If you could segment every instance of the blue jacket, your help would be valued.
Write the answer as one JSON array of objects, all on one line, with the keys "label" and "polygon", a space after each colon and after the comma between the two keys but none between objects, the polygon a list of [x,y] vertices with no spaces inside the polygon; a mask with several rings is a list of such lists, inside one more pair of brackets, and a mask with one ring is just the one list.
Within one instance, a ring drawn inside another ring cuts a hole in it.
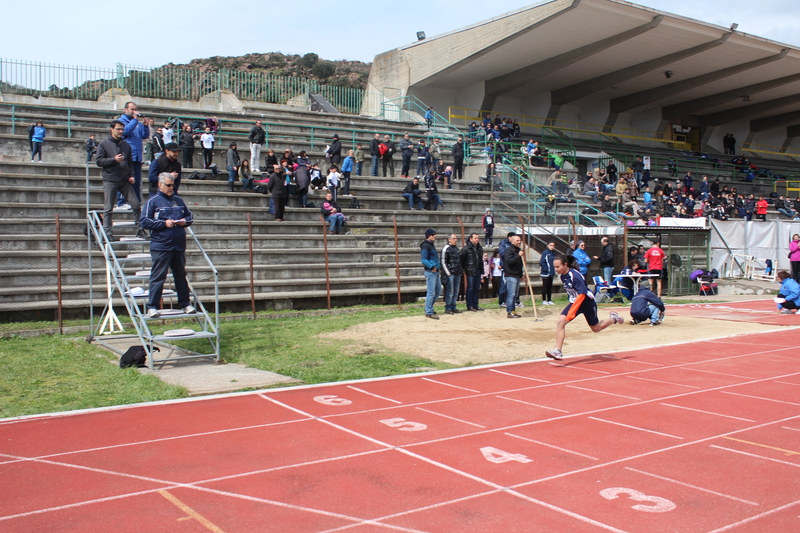
[{"label": "blue jacket", "polygon": [[555,252],[548,248],[543,251],[540,259],[541,273],[540,275],[543,277],[553,277],[555,274],[554,266]]},{"label": "blue jacket", "polygon": [[631,318],[638,320],[647,320],[651,315],[647,304],[651,304],[655,306],[661,311],[665,311],[665,307],[662,301],[651,291],[645,288],[641,288],[632,299],[630,312]]},{"label": "blue jacket", "polygon": [[187,228],[193,221],[192,214],[182,199],[176,195],[168,196],[160,191],[149,198],[142,212],[140,224],[143,229],[147,229],[151,231],[150,247],[151,251],[186,251],[186,232],[184,226],[175,225],[171,228],[167,228],[165,220],[169,219],[176,220],[185,219]]},{"label": "blue jacket", "polygon": [[347,156],[344,160],[341,166],[341,171],[344,172],[352,172],[353,168],[353,164],[354,158],[350,156]]},{"label": "blue jacket", "polygon": [[573,254],[579,268],[579,272],[583,275],[586,275],[588,271],[588,267],[591,262],[591,259],[585,251],[580,248],[576,248]]},{"label": "blue jacket", "polygon": [[800,286],[795,280],[791,278],[786,278],[781,283],[781,287],[780,292],[786,300],[792,301],[795,305],[800,306]]},{"label": "blue jacket", "polygon": [[123,139],[131,146],[132,160],[138,162],[142,162],[142,143],[143,139],[149,137],[149,127],[141,123],[137,120],[129,117],[123,113],[118,119],[124,124],[125,128],[123,132]]},{"label": "blue jacket", "polygon": [[439,257],[436,251],[434,243],[431,242],[426,239],[420,244],[421,254],[421,262],[425,269],[426,270],[441,269],[441,265]]},{"label": "blue jacket", "polygon": [[45,128],[40,126],[36,126],[34,129],[32,140],[34,142],[43,142],[43,140],[46,136],[46,130]]}]

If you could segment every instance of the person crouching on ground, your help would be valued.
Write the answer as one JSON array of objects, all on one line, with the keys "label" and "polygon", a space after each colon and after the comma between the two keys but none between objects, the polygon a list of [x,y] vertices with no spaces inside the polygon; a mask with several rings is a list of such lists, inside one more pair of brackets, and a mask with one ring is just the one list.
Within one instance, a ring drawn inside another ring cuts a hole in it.
[{"label": "person crouching on ground", "polygon": [[597,306],[593,293],[589,290],[583,277],[575,267],[574,257],[561,254],[554,259],[554,269],[561,279],[563,287],[569,298],[569,305],[565,307],[558,319],[556,329],[556,348],[546,351],[545,356],[558,360],[563,359],[562,349],[565,338],[565,326],[579,315],[583,314],[591,330],[596,333],[614,324],[621,324],[625,321],[615,312],[611,312],[608,319],[599,320],[597,316]]},{"label": "person crouching on ground", "polygon": [[778,305],[778,311],[783,314],[795,314],[800,307],[800,285],[791,276],[787,271],[779,271],[777,276],[781,285],[779,293],[775,300]]},{"label": "person crouching on ground", "polygon": [[648,280],[642,280],[639,285],[639,289],[632,299],[630,314],[632,318],[631,325],[635,325],[645,321],[649,318],[651,326],[657,326],[663,322],[665,315],[665,307],[663,301],[656,296],[650,289],[650,284]]}]

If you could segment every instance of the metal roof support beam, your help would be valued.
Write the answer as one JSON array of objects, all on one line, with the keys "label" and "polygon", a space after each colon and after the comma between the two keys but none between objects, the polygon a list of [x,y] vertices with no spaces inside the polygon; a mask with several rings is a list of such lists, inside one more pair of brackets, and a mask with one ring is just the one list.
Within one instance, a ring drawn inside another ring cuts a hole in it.
[{"label": "metal roof support beam", "polygon": [[491,79],[486,82],[486,96],[492,96],[496,97],[533,82],[541,78],[616,45],[624,42],[656,28],[664,18],[660,14],[646,24],[558,55],[534,64],[526,66],[515,71]]},{"label": "metal roof support beam", "polygon": [[792,75],[719,93],[669,106],[662,108],[662,117],[665,119],[677,118],[686,115],[696,114],[700,111],[719,105],[738,100],[745,96],[749,96],[755,94],[800,80],[800,74]]},{"label": "metal roof support beam", "polygon": [[784,126],[789,126],[800,122],[800,111],[795,111],[791,112],[758,119],[750,121],[750,132],[759,132]]},{"label": "metal roof support beam", "polygon": [[[429,79],[435,76],[442,76],[451,73],[496,50],[511,41],[561,16],[578,7],[581,0],[573,0],[569,6],[542,20],[531,25],[523,30],[483,48],[429,77]],[[426,80],[421,79],[414,82],[416,86]]]},{"label": "metal roof support beam", "polygon": [[635,65],[566,87],[551,92],[551,104],[556,105],[563,105],[580,99],[617,84],[637,77],[651,71],[703,52],[721,45],[725,43],[731,33],[724,34],[721,38],[694,47],[667,55]]},{"label": "metal roof support beam", "polygon": [[[778,60],[786,56],[788,49],[784,49],[779,53],[771,56],[726,68],[691,78],[631,94],[623,97],[615,98],[610,101],[610,108],[612,113],[622,113],[686,91]],[[691,113],[682,113],[674,116],[678,116]],[[742,95],[751,93],[738,93]]]},{"label": "metal roof support beam", "polygon": [[735,122],[753,119],[758,116],[771,111],[800,103],[800,95],[796,94],[790,96],[768,101],[719,112],[706,115],[701,118],[701,123],[705,126],[717,126]]},{"label": "metal roof support beam", "polygon": [[794,124],[796,125],[791,125],[787,127],[787,138],[791,139],[795,137],[800,137],[800,124]]}]

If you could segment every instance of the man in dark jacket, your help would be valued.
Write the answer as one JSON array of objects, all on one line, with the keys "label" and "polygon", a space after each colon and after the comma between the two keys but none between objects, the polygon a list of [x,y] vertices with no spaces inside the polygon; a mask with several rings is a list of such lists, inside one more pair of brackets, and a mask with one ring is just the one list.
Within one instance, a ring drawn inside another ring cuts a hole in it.
[{"label": "man in dark jacket", "polygon": [[447,243],[442,250],[441,258],[442,272],[442,278],[445,289],[444,295],[444,299],[446,314],[458,314],[463,313],[456,309],[457,300],[463,269],[461,263],[460,251],[457,245],[457,238],[456,234],[451,234],[448,239]]},{"label": "man in dark jacket", "polygon": [[342,146],[338,134],[334,134],[332,141],[328,148],[326,152],[326,157],[330,160],[330,164],[338,166],[341,161],[341,154]]},{"label": "man in dark jacket", "polygon": [[400,148],[402,159],[401,178],[405,178],[409,177],[411,158],[413,154],[413,143],[410,139],[409,134],[406,133],[401,141],[399,146]]},{"label": "man in dark jacket", "polygon": [[[104,211],[103,226],[109,240],[114,239],[112,230],[113,218],[112,214],[117,194],[120,193],[125,197],[133,212],[135,225],[140,226],[141,204],[133,186],[135,180],[133,174],[132,167],[131,148],[122,137],[125,126],[120,120],[114,120],[111,124],[109,138],[98,144],[96,164],[102,169],[102,175],[104,190]],[[145,234],[140,229],[136,236],[144,238]]]},{"label": "man in dark jacket", "polygon": [[477,233],[472,233],[466,245],[461,249],[460,254],[461,265],[467,277],[467,285],[465,293],[466,304],[468,311],[481,311],[485,309],[479,307],[478,301],[481,282],[481,276],[483,273],[483,251],[480,243],[480,239]]},{"label": "man in dark jacket", "polygon": [[150,247],[152,262],[149,287],[149,295],[147,315],[150,318],[158,318],[164,284],[168,271],[172,271],[174,284],[178,299],[178,304],[184,314],[194,314],[197,310],[191,305],[190,294],[185,270],[186,227],[192,224],[193,216],[183,200],[173,192],[174,181],[170,173],[162,173],[158,180],[158,193],[147,200],[141,226],[151,231]]},{"label": "man in dark jacket", "polygon": [[454,159],[453,170],[453,178],[460,180],[463,178],[462,174],[464,158],[464,154],[465,154],[463,137],[459,134],[457,141],[453,145],[451,150]]},{"label": "man in dark jacket", "polygon": [[284,216],[284,212],[287,200],[286,196],[285,177],[283,169],[280,165],[275,165],[273,173],[270,176],[267,185],[267,189],[271,194],[272,199],[274,202],[274,221],[282,221]]},{"label": "man in dark jacket", "polygon": [[371,176],[378,177],[378,172],[380,156],[380,137],[379,133],[375,133],[374,137],[371,141],[370,145],[371,165]]},{"label": "man in dark jacket", "polygon": [[248,140],[250,144],[251,158],[250,167],[251,165],[251,172],[260,172],[259,165],[261,149],[265,142],[266,137],[266,133],[262,126],[261,120],[256,120],[255,124],[251,129],[248,136]]},{"label": "man in dark jacket", "polygon": [[438,320],[439,318],[434,309],[435,302],[438,298],[441,289],[440,272],[441,264],[435,247],[436,231],[430,227],[425,233],[425,240],[420,244],[421,262],[424,268],[424,273],[426,280],[426,289],[425,316],[431,319]]},{"label": "man in dark jacket", "polygon": [[594,259],[600,261],[600,266],[603,270],[603,280],[610,283],[614,265],[614,247],[609,243],[609,239],[606,237],[601,238],[601,244],[603,247],[600,256],[593,256]]},{"label": "man in dark jacket", "polygon": [[382,156],[382,168],[383,177],[394,177],[394,168],[393,155],[396,151],[394,142],[390,139],[389,135],[385,135],[384,138],[383,144],[386,148]]},{"label": "man in dark jacket", "polygon": [[632,318],[631,325],[635,325],[644,321],[649,318],[651,327],[658,325],[664,320],[665,314],[665,306],[662,300],[657,297],[654,293],[650,291],[650,285],[648,280],[642,280],[639,285],[639,289],[632,299],[630,313]]},{"label": "man in dark jacket", "polygon": [[[183,167],[188,168],[193,168],[193,156],[195,148],[195,141],[199,140],[199,136],[193,133],[189,124],[186,124],[179,137],[179,143],[183,156]],[[159,132],[160,142],[160,151],[163,151],[165,147],[163,143],[163,136]],[[153,144],[156,145],[154,136]],[[162,131],[160,127],[158,132]],[[177,193],[177,184],[175,193]]]},{"label": "man in dark jacket", "polygon": [[149,195],[152,196],[158,193],[158,187],[159,175],[165,172],[170,174],[174,181],[174,185],[173,194],[178,194],[182,173],[182,167],[180,162],[178,162],[178,145],[174,142],[168,144],[165,148],[164,153],[160,156],[150,165],[148,174],[149,188]]},{"label": "man in dark jacket", "polygon": [[520,247],[521,239],[520,235],[513,235],[508,238],[509,244],[502,254],[504,281],[506,289],[506,302],[507,318],[521,318],[521,315],[514,312],[516,307],[517,294],[519,289],[520,281],[523,274],[523,252]]},{"label": "man in dark jacket", "polygon": [[419,209],[422,209],[422,205],[421,192],[419,188],[419,177],[414,177],[411,182],[406,185],[401,194],[408,202],[411,210],[415,210],[414,203],[416,202]]}]

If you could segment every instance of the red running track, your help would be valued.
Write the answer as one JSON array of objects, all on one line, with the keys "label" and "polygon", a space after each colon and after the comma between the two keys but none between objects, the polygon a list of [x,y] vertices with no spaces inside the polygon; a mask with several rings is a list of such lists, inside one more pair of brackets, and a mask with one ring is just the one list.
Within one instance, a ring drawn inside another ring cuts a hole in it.
[{"label": "red running track", "polygon": [[[543,360],[454,371],[25,418],[0,422],[0,531],[5,532],[354,532],[628,532],[800,532],[800,525],[800,329],[784,328],[774,332],[569,359],[559,363]],[[715,306],[732,320],[757,313],[763,306]],[[674,312],[707,314],[713,308],[682,306]]]}]

